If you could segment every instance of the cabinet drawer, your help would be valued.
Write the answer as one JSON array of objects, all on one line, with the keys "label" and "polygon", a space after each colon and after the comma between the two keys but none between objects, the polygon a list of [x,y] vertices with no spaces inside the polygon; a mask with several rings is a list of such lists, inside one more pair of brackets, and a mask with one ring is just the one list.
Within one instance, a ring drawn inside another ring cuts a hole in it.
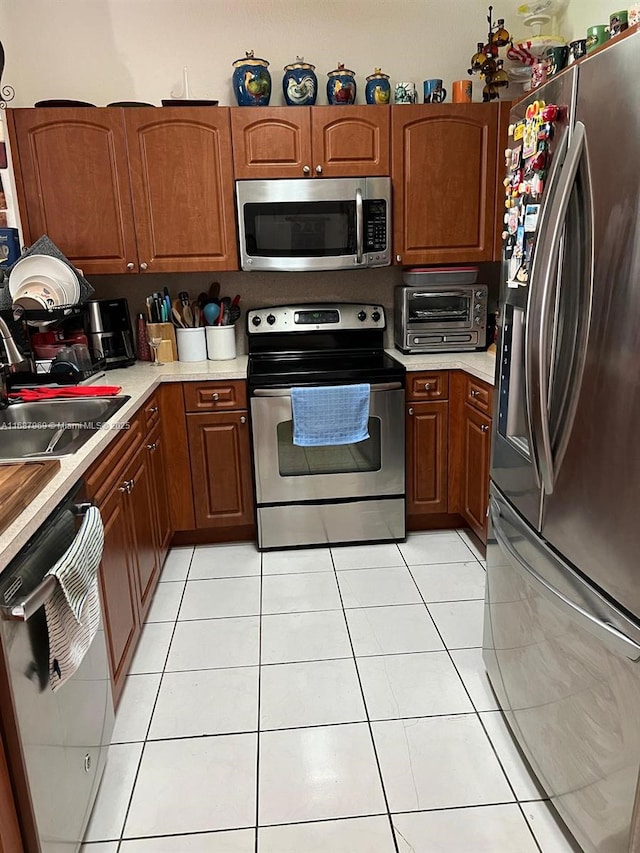
[{"label": "cabinet drawer", "polygon": [[246,386],[243,381],[228,381],[230,382],[183,383],[186,412],[224,411],[247,408]]},{"label": "cabinet drawer", "polygon": [[145,403],[143,410],[143,414],[145,421],[145,431],[147,432],[159,422],[160,418],[160,412],[159,395],[155,394]]},{"label": "cabinet drawer", "polygon": [[436,371],[428,373],[407,373],[407,389],[406,396],[407,400],[436,400],[440,399],[444,400],[448,398],[449,384],[449,377],[447,371]]},{"label": "cabinet drawer", "polygon": [[469,404],[479,411],[491,415],[492,413],[493,388],[482,381],[465,374],[465,387],[464,396],[465,402]]}]

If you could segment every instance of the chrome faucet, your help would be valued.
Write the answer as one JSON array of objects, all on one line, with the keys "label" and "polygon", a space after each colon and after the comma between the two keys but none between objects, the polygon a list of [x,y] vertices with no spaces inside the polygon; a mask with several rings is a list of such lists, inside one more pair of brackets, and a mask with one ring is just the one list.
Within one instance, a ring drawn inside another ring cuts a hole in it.
[{"label": "chrome faucet", "polygon": [[0,408],[5,408],[8,404],[8,378],[11,373],[17,372],[22,370],[31,372],[35,371],[32,359],[30,355],[25,356],[20,351],[4,319],[0,316],[0,337],[5,351],[6,361],[0,361]]}]

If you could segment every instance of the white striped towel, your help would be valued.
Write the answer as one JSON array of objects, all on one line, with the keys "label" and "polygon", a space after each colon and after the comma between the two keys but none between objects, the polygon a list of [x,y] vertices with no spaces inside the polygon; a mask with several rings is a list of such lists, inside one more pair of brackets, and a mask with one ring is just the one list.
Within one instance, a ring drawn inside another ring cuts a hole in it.
[{"label": "white striped towel", "polygon": [[99,627],[100,617],[97,572],[102,555],[104,542],[104,530],[99,510],[92,506],[88,510],[76,538],[64,554],[47,574],[55,576],[58,582],[54,591],[45,604],[45,609],[49,640],[49,673],[51,686],[54,691],[60,688],[77,670]]}]

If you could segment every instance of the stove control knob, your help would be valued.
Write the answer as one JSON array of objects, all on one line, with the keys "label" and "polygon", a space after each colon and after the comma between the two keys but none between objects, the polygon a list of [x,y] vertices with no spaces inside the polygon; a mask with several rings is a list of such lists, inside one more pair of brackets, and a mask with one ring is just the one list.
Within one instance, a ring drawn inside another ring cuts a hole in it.
[{"label": "stove control knob", "polygon": [[480,290],[476,290],[475,294],[477,298],[481,298],[484,296],[484,292]]},{"label": "stove control knob", "polygon": [[365,321],[367,316],[365,312],[364,311],[360,311],[357,315],[357,318],[362,322],[364,322]]},{"label": "stove control knob", "polygon": [[269,314],[266,319],[268,324],[272,326],[273,325],[274,325],[276,321],[276,317],[272,314]]},{"label": "stove control knob", "polygon": [[374,311],[371,316],[371,318],[374,322],[378,322],[381,318],[380,312],[376,311]]},{"label": "stove control knob", "polygon": [[256,327],[258,327],[261,323],[261,317],[257,315],[254,315],[252,319],[252,324]]}]

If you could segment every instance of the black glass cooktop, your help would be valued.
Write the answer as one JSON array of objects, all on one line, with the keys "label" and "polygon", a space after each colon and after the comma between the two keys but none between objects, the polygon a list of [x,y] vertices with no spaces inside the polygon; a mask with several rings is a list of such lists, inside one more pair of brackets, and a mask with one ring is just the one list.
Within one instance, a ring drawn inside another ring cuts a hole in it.
[{"label": "black glass cooktop", "polygon": [[395,381],[404,382],[405,367],[382,350],[375,351],[347,352],[340,351],[303,354],[254,355],[249,357],[248,379],[250,388],[273,387],[366,383],[372,384]]}]

